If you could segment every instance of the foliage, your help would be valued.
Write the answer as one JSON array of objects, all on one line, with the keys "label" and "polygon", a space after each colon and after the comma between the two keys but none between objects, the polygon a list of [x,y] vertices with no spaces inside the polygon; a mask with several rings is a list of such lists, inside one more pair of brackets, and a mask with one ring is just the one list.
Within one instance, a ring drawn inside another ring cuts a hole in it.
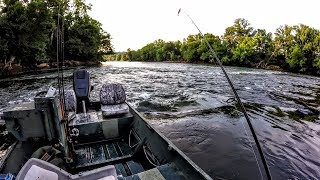
[{"label": "foliage", "polygon": [[[85,0],[34,0],[30,1],[22,0],[2,0],[0,4],[0,66],[4,69],[10,67],[12,63],[20,64],[23,67],[29,69],[35,69],[37,64],[46,63],[54,64],[56,57],[56,52],[58,21],[60,25],[59,29],[64,31],[64,36],[65,58],[69,60],[88,61],[94,61],[103,58],[104,60],[135,61],[178,61],[212,63],[214,60],[205,41],[202,39],[200,34],[190,35],[181,41],[164,41],[160,39],[150,43],[138,50],[133,50],[129,49],[125,52],[114,54],[111,42],[111,35],[103,30],[101,23],[87,15],[92,6],[86,4]],[[263,29],[256,29],[251,26],[248,20],[239,18],[235,20],[233,26],[227,27],[223,36],[218,36],[208,33],[204,35],[217,54],[220,58],[223,64],[227,65],[251,67],[280,69],[295,72],[318,75],[320,74],[320,31],[303,24],[290,26],[288,25],[280,26],[274,34],[267,32]]]},{"label": "foliage", "polygon": [[286,61],[284,62],[288,67],[288,69],[294,72],[298,72],[315,74],[319,74],[320,67],[319,64],[320,31],[305,25],[301,24],[302,25],[288,26],[283,26],[278,28],[275,34],[275,42],[277,45],[276,54]]},{"label": "foliage", "polygon": [[90,17],[87,12],[92,8],[85,3],[85,0],[34,0],[30,1],[14,0],[3,0],[0,9],[0,62],[6,66],[16,62],[26,68],[33,69],[39,64],[45,62],[55,62],[56,56],[57,28],[58,22],[64,26],[60,30],[64,29],[65,58],[72,60],[77,60],[90,61],[99,59],[102,55],[111,53],[113,50],[111,43],[111,36],[107,32],[103,31],[100,23]]},{"label": "foliage", "polygon": [[[219,37],[209,33],[204,35],[215,51],[217,55],[221,60],[223,64],[227,65],[251,67],[262,68],[270,68],[278,70],[283,70],[318,75],[320,74],[320,31],[302,24],[293,26],[284,25],[278,28],[274,34],[267,32],[263,29],[254,29],[246,19],[235,19],[233,26],[227,27],[223,36]],[[162,40],[157,40],[147,45],[136,51],[130,49],[120,54],[128,56],[120,60],[139,61],[175,61],[198,62],[211,63],[215,61],[213,59],[206,43],[199,33],[194,35],[190,35],[182,41],[170,42],[166,42]],[[116,60],[115,55],[105,56],[105,60]]]}]

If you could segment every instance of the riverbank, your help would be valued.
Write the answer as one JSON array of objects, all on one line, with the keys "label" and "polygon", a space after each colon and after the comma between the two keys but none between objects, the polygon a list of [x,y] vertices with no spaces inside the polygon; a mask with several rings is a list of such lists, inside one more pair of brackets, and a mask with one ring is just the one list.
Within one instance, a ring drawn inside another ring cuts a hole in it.
[{"label": "riverbank", "polygon": [[[260,66],[250,67],[246,67],[248,68],[260,69],[271,70],[284,72],[288,72],[290,71],[286,71],[280,67],[275,65],[270,65],[262,67]],[[199,61],[192,62],[180,61],[162,61],[160,62],[169,63],[180,63],[193,64],[208,65],[217,64],[215,63],[207,63]],[[237,67],[244,67],[246,66],[234,66]],[[138,62],[145,62],[143,61],[135,61]],[[228,65],[223,65],[226,66]]]},{"label": "riverbank", "polygon": [[[9,67],[6,67],[2,64],[0,64],[0,78],[14,77],[17,76],[28,74],[38,74],[52,72],[58,71],[57,64],[58,63],[50,63],[52,64],[47,63],[44,63],[37,65],[34,69],[26,68],[18,64],[13,64]],[[102,62],[98,61],[82,61],[66,60],[64,64],[64,68],[65,70],[70,69],[72,69],[84,67],[91,67],[100,66]]]}]

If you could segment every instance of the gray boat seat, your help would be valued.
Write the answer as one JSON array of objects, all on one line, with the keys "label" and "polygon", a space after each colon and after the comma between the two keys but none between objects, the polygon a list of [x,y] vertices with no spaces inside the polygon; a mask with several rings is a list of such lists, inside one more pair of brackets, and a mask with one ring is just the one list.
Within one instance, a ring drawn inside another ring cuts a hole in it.
[{"label": "gray boat seat", "polygon": [[64,94],[65,102],[65,111],[71,112],[75,112],[77,108],[77,101],[76,96],[74,90],[65,90]]},{"label": "gray boat seat", "polygon": [[99,179],[108,180],[113,180],[117,179],[117,175],[115,167],[112,165],[105,166],[100,168],[89,171],[81,172],[77,174],[73,175],[45,161],[43,161],[39,159],[32,158],[27,161],[27,162],[22,168],[18,174],[16,178],[18,180],[35,180],[33,179],[42,180],[70,180],[68,179],[75,180],[95,180]]},{"label": "gray boat seat", "polygon": [[102,114],[105,117],[117,115],[124,114],[129,112],[129,108],[125,101],[126,99],[126,95],[123,87],[119,84],[104,84],[101,89],[100,94],[100,98]]},{"label": "gray boat seat", "polygon": [[77,101],[76,96],[74,90],[65,90],[64,95],[65,101],[64,99],[65,108],[65,112],[67,116],[69,121],[75,118],[77,111]]}]

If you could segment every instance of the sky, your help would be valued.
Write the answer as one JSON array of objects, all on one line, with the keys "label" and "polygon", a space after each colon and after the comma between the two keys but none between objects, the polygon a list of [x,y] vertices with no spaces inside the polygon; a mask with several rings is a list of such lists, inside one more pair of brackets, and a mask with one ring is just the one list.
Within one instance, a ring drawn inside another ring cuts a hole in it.
[{"label": "sky", "polygon": [[226,27],[231,26],[236,18],[244,18],[248,20],[254,28],[260,28],[265,29],[269,32],[274,32],[279,26],[284,24],[295,25],[300,23],[308,25],[315,28],[320,29],[320,0],[224,0],[163,0],[87,0],[87,3],[92,4],[92,10],[89,14],[95,19],[101,22],[104,30],[111,34],[112,39],[112,43],[116,52],[126,51],[128,48],[136,50],[153,41],[159,39],[170,41],[182,40],[190,34],[199,33],[185,14],[177,16],[177,13],[180,8],[192,17],[203,33],[211,33],[219,36],[223,35]]}]

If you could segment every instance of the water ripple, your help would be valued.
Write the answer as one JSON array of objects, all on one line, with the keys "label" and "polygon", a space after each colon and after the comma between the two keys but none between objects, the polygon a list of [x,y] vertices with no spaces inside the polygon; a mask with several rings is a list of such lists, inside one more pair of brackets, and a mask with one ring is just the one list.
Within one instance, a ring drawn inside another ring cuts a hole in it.
[{"label": "water ripple", "polygon": [[[232,92],[218,67],[212,66],[171,63],[108,62],[99,68],[89,68],[91,75],[92,83],[95,87],[91,95],[93,99],[98,99],[101,86],[105,83],[122,83],[127,93],[128,102],[144,114],[156,128],[162,132],[211,176],[218,179],[256,179],[260,177],[250,146],[253,141],[251,137],[247,137],[242,125],[242,121],[248,130],[243,117],[236,107]],[[320,179],[320,119],[319,115],[320,107],[320,78],[281,72],[232,67],[227,67],[230,76],[248,112],[266,156],[270,167],[273,179]],[[55,74],[48,73],[39,75],[0,80],[0,110],[2,111],[15,104],[32,101],[35,94],[57,83]],[[66,85],[71,89],[72,71],[66,71]]]}]

